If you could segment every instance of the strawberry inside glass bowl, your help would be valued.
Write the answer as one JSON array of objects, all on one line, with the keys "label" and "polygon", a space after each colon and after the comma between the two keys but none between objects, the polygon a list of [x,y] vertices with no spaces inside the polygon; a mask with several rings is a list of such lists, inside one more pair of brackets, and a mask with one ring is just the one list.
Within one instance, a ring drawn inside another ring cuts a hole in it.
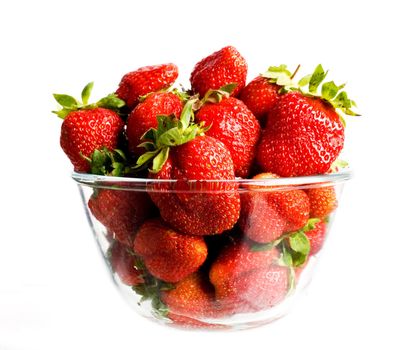
[{"label": "strawberry inside glass bowl", "polygon": [[93,175],[75,172],[72,177],[77,182],[90,225],[113,279],[121,294],[137,313],[164,324],[190,328],[225,329],[244,329],[268,323],[285,315],[289,310],[293,299],[307,286],[331,226],[344,184],[351,176],[349,170],[331,174],[301,177],[277,178],[264,174],[248,179],[201,181],[164,180]]}]

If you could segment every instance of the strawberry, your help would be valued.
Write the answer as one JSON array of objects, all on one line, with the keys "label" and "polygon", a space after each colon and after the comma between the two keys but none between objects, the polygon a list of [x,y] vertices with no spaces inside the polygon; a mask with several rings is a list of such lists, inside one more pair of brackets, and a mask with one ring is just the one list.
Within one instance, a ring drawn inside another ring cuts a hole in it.
[{"label": "strawberry", "polygon": [[337,205],[337,200],[336,195],[335,188],[331,186],[325,187],[311,188],[305,190],[309,198],[310,204],[310,215],[311,217],[324,219],[336,209]]},{"label": "strawberry", "polygon": [[242,101],[232,97],[227,97],[216,103],[207,103],[200,108],[196,115],[196,120],[212,127],[207,131],[207,135],[219,140],[227,147],[231,154],[234,166],[236,176],[246,178],[249,174],[250,170],[256,151],[256,146],[260,133],[260,125],[255,117]]},{"label": "strawberry", "polygon": [[246,84],[247,64],[245,60],[235,48],[231,46],[227,46],[205,58],[196,64],[191,74],[190,80],[193,91],[203,97],[209,89],[217,90],[226,85],[234,83],[236,87],[232,93],[232,96],[236,96]]},{"label": "strawberry", "polygon": [[[211,137],[205,136],[200,136],[189,142],[170,149],[169,157],[161,170],[157,174],[151,173],[150,177],[156,179],[179,180],[172,191],[171,185],[159,184],[155,186],[155,190],[150,192],[150,196],[158,208],[163,219],[173,227],[186,234],[201,235],[218,234],[232,228],[238,219],[240,208],[240,199],[235,184],[219,183],[201,183],[201,180],[231,180],[235,179],[233,161],[228,150],[222,143]],[[191,185],[185,181],[195,180]],[[206,193],[208,188],[210,192]]]},{"label": "strawberry", "polygon": [[281,176],[302,176],[326,173],[341,151],[344,143],[344,123],[337,110],[349,115],[358,115],[349,108],[356,105],[347,96],[344,91],[339,92],[344,85],[337,87],[333,81],[322,84],[321,95],[315,95],[320,84],[327,75],[320,64],[313,74],[302,79],[300,85],[309,85],[309,92],[303,92],[301,88],[293,92],[291,87],[289,92],[284,94],[276,104],[267,117],[267,125],[258,148],[257,159],[262,171],[275,173]]},{"label": "strawberry", "polygon": [[88,202],[88,207],[95,218],[104,225],[113,238],[127,246],[132,246],[134,236],[139,226],[149,217],[155,214],[155,208],[150,198],[147,193],[134,191],[103,189],[98,189],[90,198]]},{"label": "strawberry", "polygon": [[[276,188],[259,186],[254,188],[250,186],[249,191],[243,193],[241,200],[241,216],[239,221],[239,225],[247,237],[259,243],[265,243],[273,241],[279,238],[285,233],[297,230],[303,227],[308,222],[310,209],[308,197],[304,191],[298,189],[274,190]],[[258,180],[277,178],[279,176],[269,173],[261,173],[252,178]],[[266,191],[261,190],[266,189]]]},{"label": "strawberry", "polygon": [[211,267],[209,274],[210,280],[215,287],[221,286],[227,279],[236,277],[244,273],[257,269],[266,267],[272,264],[279,256],[279,252],[274,248],[258,251],[253,249],[253,243],[247,240],[237,238],[237,239],[224,247],[218,256],[214,261]]},{"label": "strawberry", "polygon": [[130,72],[124,75],[119,84],[116,94],[119,98],[125,101],[127,105],[131,110],[138,104],[140,97],[152,92],[155,92],[169,87],[174,83],[178,76],[178,70],[177,66],[171,63],[164,64],[142,67],[132,72]]},{"label": "strawberry", "polygon": [[218,182],[218,180],[235,180],[233,160],[230,153],[223,143],[203,134],[209,128],[205,128],[200,124],[193,124],[194,116],[194,106],[197,102],[196,97],[187,101],[181,113],[180,119],[173,119],[166,117],[158,117],[158,129],[151,129],[143,136],[147,140],[143,144],[147,151],[137,159],[137,167],[144,167],[152,161],[149,177],[154,179],[165,180],[176,180],[176,183],[160,182],[154,184],[150,196],[158,208],[164,221],[182,233],[190,235],[204,235],[217,234],[232,228],[238,219],[240,207],[240,201],[237,184],[228,182]]},{"label": "strawberry", "polygon": [[216,294],[217,301],[221,303],[221,309],[231,313],[236,312],[244,312],[257,311],[272,306],[284,298],[288,289],[288,269],[274,265],[275,261],[279,258],[279,251],[273,246],[261,250],[255,249],[250,241],[237,240],[223,249],[212,265],[209,273],[210,281],[214,285]]},{"label": "strawberry", "polygon": [[169,115],[180,116],[182,109],[182,103],[179,97],[172,93],[168,92],[159,92],[148,95],[145,100],[136,106],[130,114],[127,120],[127,127],[126,132],[128,140],[129,151],[134,154],[141,154],[142,149],[136,147],[142,142],[141,137],[151,128],[156,128],[158,125],[157,116]]},{"label": "strawberry", "polygon": [[260,121],[264,120],[266,116],[273,108],[278,101],[280,97],[279,90],[282,87],[274,83],[269,82],[269,79],[262,76],[258,76],[243,88],[239,97],[252,112],[255,116]]},{"label": "strawberry", "polygon": [[93,104],[88,104],[88,100],[90,96],[93,85],[93,83],[88,83],[82,92],[82,102],[77,101],[76,99],[68,95],[58,94],[54,94],[55,99],[63,108],[58,111],[54,111],[60,118],[64,119],[61,129],[60,143],[61,147],[68,157],[74,166],[74,170],[78,172],[86,172],[90,171],[90,160],[88,159],[94,151],[104,147],[111,151],[116,148],[124,126],[124,123],[117,113],[122,106],[124,106],[124,102],[113,95],[109,95]]},{"label": "strawberry", "polygon": [[184,235],[170,228],[158,219],[149,219],[138,230],[134,242],[134,252],[141,257],[148,271],[157,278],[164,281],[173,283],[178,282],[197,270],[203,263],[207,256],[207,247],[202,237]]},{"label": "strawberry", "polygon": [[305,232],[305,234],[309,240],[310,244],[310,249],[309,256],[314,255],[318,253],[321,249],[325,241],[326,237],[327,230],[326,223],[322,221],[319,220],[318,222],[314,223],[312,228]]},{"label": "strawberry", "polygon": [[194,273],[177,283],[175,285],[173,289],[161,292],[161,300],[168,308],[170,314],[192,318],[196,318],[215,317],[217,310],[215,304],[213,287],[205,277],[199,273]]},{"label": "strawberry", "polygon": [[221,286],[216,289],[216,296],[218,301],[226,308],[232,309],[235,313],[244,312],[254,312],[270,308],[284,300],[289,290],[289,269],[285,267],[272,265],[271,266],[250,271],[242,274],[235,278],[229,279]]},{"label": "strawberry", "polygon": [[143,272],[137,269],[135,265],[135,257],[127,251],[127,247],[115,241],[110,248],[109,253],[109,257],[112,269],[116,273],[120,279],[124,284],[132,286],[140,284],[144,282],[143,276]]}]

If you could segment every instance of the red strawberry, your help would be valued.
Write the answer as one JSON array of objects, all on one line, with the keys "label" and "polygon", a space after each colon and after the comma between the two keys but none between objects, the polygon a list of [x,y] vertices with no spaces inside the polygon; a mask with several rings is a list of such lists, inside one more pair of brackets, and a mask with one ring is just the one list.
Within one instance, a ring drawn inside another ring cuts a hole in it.
[{"label": "red strawberry", "polygon": [[96,108],[88,110],[80,110],[72,112],[66,117],[62,125],[61,130],[60,144],[63,150],[67,155],[74,166],[74,170],[78,172],[88,172],[90,169],[90,163],[83,157],[90,157],[93,151],[106,147],[111,150],[117,147],[118,140],[123,128],[124,124],[122,120],[114,111],[102,108]]},{"label": "red strawberry", "polygon": [[218,301],[226,308],[231,308],[235,313],[242,312],[254,312],[266,309],[276,305],[285,299],[289,289],[289,269],[285,267],[272,265],[264,268],[258,269],[242,274],[236,278],[228,279],[223,285],[216,289],[216,296]]},{"label": "red strawberry", "polygon": [[235,98],[224,98],[218,103],[207,103],[196,113],[196,120],[212,126],[208,132],[207,130],[207,135],[219,140],[227,147],[231,154],[234,165],[236,176],[246,178],[249,174],[250,170],[256,151],[256,146],[260,133],[260,127],[256,118],[243,102]]},{"label": "red strawberry", "polygon": [[265,250],[253,249],[251,242],[237,240],[232,244],[224,248],[211,267],[209,275],[211,282],[215,288],[217,301],[221,302],[221,308],[227,312],[244,312],[257,311],[272,306],[284,298],[288,289],[288,269],[274,265],[280,254],[275,247],[270,247]]},{"label": "red strawberry", "polygon": [[305,232],[305,234],[308,238],[310,243],[310,249],[309,256],[314,255],[318,253],[321,249],[323,245],[326,238],[327,229],[326,224],[325,222],[321,221],[315,223],[313,228]]},{"label": "red strawberry", "polygon": [[[173,186],[166,184],[157,184],[150,193],[151,198],[159,209],[162,218],[174,228],[185,234],[202,235],[217,234],[232,228],[238,219],[240,208],[240,200],[236,185],[227,183],[211,183],[201,182],[201,180],[231,180],[235,179],[233,163],[230,153],[222,143],[211,137],[205,136],[199,136],[191,141],[176,147],[170,147],[169,156],[159,173],[151,173],[150,177],[155,179],[180,180]],[[186,180],[198,180],[190,185]]]},{"label": "red strawberry", "polygon": [[331,186],[316,188],[307,189],[306,192],[310,201],[310,216],[314,218],[319,218],[323,219],[333,212],[337,207],[337,200],[336,195],[335,188]]},{"label": "red strawberry", "polygon": [[155,213],[155,208],[150,198],[147,193],[135,191],[118,190],[100,189],[93,194],[90,198],[88,204],[91,212],[96,219],[102,223],[113,237],[115,239],[128,246],[132,246],[134,236],[139,226],[149,217]]},{"label": "red strawberry", "polygon": [[290,92],[283,96],[268,116],[265,132],[259,145],[257,158],[260,165],[264,171],[276,173],[281,176],[301,176],[326,173],[342,149],[344,141],[344,128],[339,116],[331,105],[318,98],[305,96],[298,92]]},{"label": "red strawberry", "polygon": [[195,318],[215,317],[217,312],[214,296],[214,291],[213,287],[206,278],[199,273],[195,273],[186,277],[186,278],[175,284],[175,288],[161,292],[161,301],[167,306],[170,314],[197,319]]},{"label": "red strawberry", "polygon": [[118,276],[124,284],[132,286],[143,283],[144,281],[143,276],[143,272],[138,270],[135,266],[135,257],[127,251],[127,248],[118,242],[114,242],[110,249],[110,253],[109,255],[111,266],[113,270]]},{"label": "red strawberry", "polygon": [[239,97],[252,112],[259,121],[264,120],[269,111],[272,110],[275,105],[278,101],[280,97],[279,90],[282,87],[274,83],[269,82],[269,79],[262,76],[258,76],[243,88]]},{"label": "red strawberry", "polygon": [[137,147],[138,145],[142,143],[141,138],[144,134],[147,131],[151,128],[156,128],[158,125],[157,116],[164,115],[174,115],[179,118],[182,108],[182,103],[179,97],[172,93],[162,92],[158,92],[150,95],[142,102],[132,110],[127,120],[127,125],[126,134],[127,132],[129,150],[134,154],[142,154],[142,149]]},{"label": "red strawberry", "polygon": [[171,63],[164,64],[142,67],[123,76],[116,93],[117,96],[126,102],[127,106],[132,109],[137,105],[141,96],[167,88],[174,83],[178,76],[178,70],[177,66]]},{"label": "red strawberry", "polygon": [[258,162],[263,171],[275,173],[281,176],[303,176],[326,173],[341,152],[344,142],[344,125],[341,116],[337,113],[337,109],[348,115],[358,115],[350,109],[356,104],[348,98],[345,91],[340,91],[344,86],[337,86],[333,81],[322,84],[320,96],[315,93],[326,75],[321,65],[318,65],[313,74],[301,79],[303,86],[308,84],[308,92],[292,91],[283,95],[268,115],[266,128],[258,148],[257,157]]},{"label": "red strawberry", "polygon": [[237,84],[232,96],[237,95],[245,85],[247,72],[247,64],[245,60],[235,48],[231,46],[227,46],[205,58],[196,64],[191,74],[190,81],[194,92],[204,96],[209,89],[217,90],[226,85],[233,83]]},{"label": "red strawberry", "polygon": [[197,270],[203,263],[207,256],[207,247],[202,237],[183,235],[176,231],[168,227],[158,219],[152,219],[147,221],[138,229],[134,243],[134,251],[142,258],[147,269],[152,275],[161,280],[173,283],[178,282]]},{"label": "red strawberry", "polygon": [[[267,243],[277,239],[285,233],[297,230],[303,227],[307,222],[309,218],[309,198],[303,190],[295,189],[285,190],[281,189],[275,190],[275,187],[255,187],[250,186],[248,191],[243,193],[241,200],[241,216],[239,222],[240,227],[247,237],[259,243]],[[277,178],[279,176],[269,173],[265,173],[255,176],[253,179],[259,180]],[[261,190],[266,188],[266,192]]]},{"label": "red strawberry", "polygon": [[209,274],[210,280],[215,287],[223,285],[227,279],[234,278],[244,273],[257,269],[264,268],[270,265],[279,257],[279,253],[276,248],[274,248],[263,250],[253,250],[252,245],[250,241],[236,239],[230,244],[224,247],[213,263]]},{"label": "red strawberry", "polygon": [[105,148],[110,151],[116,148],[123,130],[124,124],[122,120],[116,112],[126,103],[113,95],[109,95],[93,104],[87,104],[93,87],[93,83],[88,83],[82,92],[82,101],[80,102],[71,96],[60,94],[54,94],[55,99],[63,108],[58,111],[54,111],[60,118],[64,119],[61,129],[60,144],[62,148],[74,166],[74,170],[78,172],[90,172],[90,161],[85,159],[90,157],[95,150],[99,150]]}]

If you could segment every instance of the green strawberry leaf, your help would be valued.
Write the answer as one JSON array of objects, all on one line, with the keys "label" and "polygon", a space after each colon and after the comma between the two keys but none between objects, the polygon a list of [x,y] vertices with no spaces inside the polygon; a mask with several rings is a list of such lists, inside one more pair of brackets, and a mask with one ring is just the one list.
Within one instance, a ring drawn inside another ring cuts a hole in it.
[{"label": "green strawberry leaf", "polygon": [[150,172],[154,173],[158,173],[162,168],[168,158],[169,154],[169,147],[163,147],[153,159],[153,162],[152,169],[150,169]]},{"label": "green strawberry leaf", "polygon": [[231,84],[227,84],[221,87],[219,90],[220,91],[224,92],[230,95],[231,95],[233,91],[234,91],[237,86],[237,83],[229,83]]},{"label": "green strawberry leaf", "polygon": [[340,89],[333,81],[331,81],[322,84],[321,93],[322,97],[325,99],[329,101],[333,99],[336,96]]},{"label": "green strawberry leaf", "polygon": [[321,221],[321,220],[317,218],[310,218],[306,224],[302,229],[303,232],[307,232],[314,229],[317,226],[315,225]]},{"label": "green strawberry leaf", "polygon": [[162,318],[166,318],[169,312],[168,308],[162,301],[159,296],[160,295],[156,295],[156,296],[152,298],[151,307],[152,305],[152,312],[155,317],[162,319]]},{"label": "green strawberry leaf", "polygon": [[301,87],[308,85],[312,76],[312,74],[308,74],[310,75],[307,75],[303,77],[299,80],[298,85]]},{"label": "green strawberry leaf", "polygon": [[328,73],[324,71],[322,66],[320,63],[316,68],[311,77],[309,81],[309,92],[312,93],[316,93],[317,90],[319,85],[320,85],[325,78],[327,74]]},{"label": "green strawberry leaf", "polygon": [[280,258],[278,260],[278,264],[282,266],[292,267],[293,265],[293,260],[292,255],[283,243],[282,248],[282,250]]},{"label": "green strawberry leaf", "polygon": [[[141,137],[141,140],[148,140],[155,144],[157,139],[157,130],[154,128],[150,128],[149,130],[144,133]],[[158,120],[158,117],[157,118]]]},{"label": "green strawberry leaf", "polygon": [[194,119],[193,105],[195,104],[196,100],[197,99],[191,99],[187,101],[182,111],[179,119],[182,125],[182,129],[184,129],[188,128],[189,125]]},{"label": "green strawberry leaf", "polygon": [[96,103],[96,106],[112,110],[118,112],[120,109],[126,105],[125,101],[124,101],[118,97],[113,93],[112,93],[101,99]]},{"label": "green strawberry leaf", "polygon": [[52,111],[52,113],[56,114],[59,118],[64,119],[65,119],[67,115],[71,112],[71,110],[63,108],[63,109],[56,111]]},{"label": "green strawberry leaf", "polygon": [[170,146],[174,146],[182,144],[182,136],[179,127],[175,127],[166,131],[159,137],[157,142],[159,145]]},{"label": "green strawberry leaf", "polygon": [[73,97],[69,95],[63,94],[53,94],[54,97],[57,102],[63,107],[67,109],[74,110],[78,108],[79,106],[79,104],[77,100]]},{"label": "green strawberry leaf", "polygon": [[136,166],[135,168],[140,167],[149,161],[153,158],[158,154],[160,150],[159,149],[155,149],[157,150],[147,152],[143,154],[137,159]]},{"label": "green strawberry leaf", "polygon": [[274,243],[273,242],[265,243],[258,243],[254,242],[251,246],[250,250],[253,252],[269,251],[270,250],[274,247]]},{"label": "green strawberry leaf", "polygon": [[105,146],[103,148],[95,150],[88,159],[88,157],[83,157],[90,162],[90,173],[98,175],[115,176],[121,176],[128,172],[127,160],[125,155],[122,150],[117,149],[112,151],[108,150]]},{"label": "green strawberry leaf", "polygon": [[83,105],[87,105],[91,94],[92,89],[93,89],[94,84],[95,83],[91,82],[87,84],[82,91],[81,96]]},{"label": "green strawberry leaf", "polygon": [[310,250],[310,242],[309,240],[303,231],[298,231],[289,236],[289,245],[292,250],[303,255],[308,255]]}]

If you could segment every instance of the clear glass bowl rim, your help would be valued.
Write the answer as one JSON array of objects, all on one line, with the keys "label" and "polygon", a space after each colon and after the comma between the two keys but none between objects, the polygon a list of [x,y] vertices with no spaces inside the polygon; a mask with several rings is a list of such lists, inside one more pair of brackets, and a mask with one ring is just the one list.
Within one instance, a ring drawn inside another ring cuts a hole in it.
[{"label": "clear glass bowl rim", "polygon": [[[273,187],[276,189],[290,186],[293,188],[298,187],[303,188],[329,186],[345,182],[351,179],[353,174],[351,170],[343,170],[336,173],[318,175],[294,177],[287,177],[264,179],[246,179],[238,178],[231,180],[172,180],[126,177],[119,177],[99,175],[84,173],[72,172],[72,178],[79,184],[95,188],[107,188],[127,190],[137,190],[141,191],[152,190],[152,186],[160,184],[165,185],[174,185],[182,181],[191,186],[189,192],[195,189],[197,184],[206,184],[209,192],[209,185],[213,185],[220,189],[222,185],[236,185],[241,189],[247,189],[258,190],[258,188],[266,190],[267,187]],[[202,193],[201,186],[196,191]]]}]

